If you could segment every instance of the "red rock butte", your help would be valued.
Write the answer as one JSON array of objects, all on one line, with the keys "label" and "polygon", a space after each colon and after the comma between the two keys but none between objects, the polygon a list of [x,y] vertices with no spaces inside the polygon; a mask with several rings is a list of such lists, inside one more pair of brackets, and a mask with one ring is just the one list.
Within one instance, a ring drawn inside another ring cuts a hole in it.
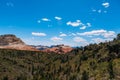
[{"label": "red rock butte", "polygon": [[35,48],[34,48],[31,46],[26,45],[19,37],[18,39],[15,35],[9,34],[5,34],[7,35],[1,35],[0,38],[0,48],[5,49],[10,49],[23,50],[35,51],[39,51]]}]

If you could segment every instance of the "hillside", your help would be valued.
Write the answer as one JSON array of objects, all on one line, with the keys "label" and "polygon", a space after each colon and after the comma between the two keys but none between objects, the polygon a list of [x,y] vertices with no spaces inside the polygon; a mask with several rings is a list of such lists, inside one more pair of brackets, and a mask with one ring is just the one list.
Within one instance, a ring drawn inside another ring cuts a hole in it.
[{"label": "hillside", "polygon": [[0,80],[120,80],[120,39],[120,35],[118,35],[113,41],[97,44],[90,44],[89,46],[81,47],[77,48],[71,52],[70,52],[67,54],[56,54],[51,52],[51,54],[41,52],[29,51],[14,50],[4,49],[0,49]]},{"label": "hillside", "polygon": [[0,35],[0,46],[10,45],[19,44],[25,44],[19,37],[18,39],[15,35],[9,34],[5,34],[7,35]]},{"label": "hillside", "polygon": [[6,49],[10,49],[23,50],[37,51],[39,51],[35,48],[34,48],[31,46],[26,45],[21,39],[16,37],[15,35],[11,34],[7,34],[5,35],[0,35],[0,48]]}]

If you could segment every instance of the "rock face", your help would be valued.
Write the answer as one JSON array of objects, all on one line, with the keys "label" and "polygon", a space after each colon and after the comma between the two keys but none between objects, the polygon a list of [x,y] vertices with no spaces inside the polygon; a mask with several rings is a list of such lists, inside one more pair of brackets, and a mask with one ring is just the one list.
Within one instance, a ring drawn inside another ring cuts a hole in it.
[{"label": "rock face", "polygon": [[0,38],[0,48],[10,49],[23,50],[37,51],[39,51],[31,46],[26,45],[19,37],[18,39],[15,35],[9,34],[5,34],[7,35],[1,35]]},{"label": "rock face", "polygon": [[19,38],[18,39],[15,35],[9,34],[5,34],[7,35],[1,35],[0,38],[0,46],[11,45],[20,44],[24,44],[22,45],[26,44]]},{"label": "rock face", "polygon": [[43,51],[46,52],[52,52],[56,53],[61,54],[67,53],[73,50],[74,49],[69,46],[63,45],[64,44],[60,45],[53,46],[49,48],[44,49]]}]

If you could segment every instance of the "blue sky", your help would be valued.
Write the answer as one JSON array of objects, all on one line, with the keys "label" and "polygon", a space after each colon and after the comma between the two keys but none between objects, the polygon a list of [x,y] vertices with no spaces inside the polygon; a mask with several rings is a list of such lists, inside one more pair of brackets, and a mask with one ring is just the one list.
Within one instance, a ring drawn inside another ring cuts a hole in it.
[{"label": "blue sky", "polygon": [[120,33],[120,0],[0,0],[0,35],[5,34],[14,34],[23,40],[26,44],[39,45],[47,45],[64,44],[72,46],[82,46],[87,45],[91,43],[96,43],[103,42],[111,40],[119,33]]}]

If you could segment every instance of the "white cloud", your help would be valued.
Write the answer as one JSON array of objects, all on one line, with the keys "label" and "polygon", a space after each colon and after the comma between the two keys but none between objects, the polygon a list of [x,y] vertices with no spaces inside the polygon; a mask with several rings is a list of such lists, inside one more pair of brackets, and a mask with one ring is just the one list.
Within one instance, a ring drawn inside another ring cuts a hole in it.
[{"label": "white cloud", "polygon": [[87,28],[87,27],[91,27],[91,23],[89,23],[83,24],[82,22],[80,29],[83,30]]},{"label": "white cloud", "polygon": [[114,31],[109,31],[101,29],[102,30],[95,30],[87,32],[81,33],[77,33],[77,35],[84,36],[103,36],[105,38],[114,38],[116,35]]},{"label": "white cloud", "polygon": [[103,34],[104,37],[107,38],[115,38],[116,36],[114,31],[108,31],[108,32]]},{"label": "white cloud", "polygon": [[74,36],[73,41],[77,43],[76,47],[77,46],[79,45],[80,46],[85,46],[89,44],[90,43],[86,42],[88,41],[80,37],[75,37]]},{"label": "white cloud", "polygon": [[92,9],[92,12],[99,13],[107,13],[107,11],[106,10],[98,9],[99,10],[96,9]]},{"label": "white cloud", "polygon": [[91,27],[91,23],[87,23],[87,26],[90,27]]},{"label": "white cloud", "polygon": [[58,36],[63,37],[68,36],[65,34],[63,33]]},{"label": "white cloud", "polygon": [[81,25],[82,24],[80,20],[76,20],[76,22],[72,22],[70,21],[66,23],[66,24],[70,26],[77,27]]},{"label": "white cloud", "polygon": [[33,36],[32,38],[28,38],[22,39],[27,45],[36,45],[41,44],[40,40],[36,40]]},{"label": "white cloud", "polygon": [[63,39],[64,38],[56,37],[52,37],[51,40],[54,41],[62,41]]},{"label": "white cloud", "polygon": [[35,36],[46,36],[46,34],[45,33],[33,32],[32,31],[32,35]]},{"label": "white cloud", "polygon": [[105,42],[105,39],[99,38],[94,38],[91,40],[95,43]]},{"label": "white cloud", "polygon": [[87,26],[83,26],[79,28],[83,30],[86,29]]},{"label": "white cloud", "polygon": [[107,2],[103,3],[102,2],[102,7],[103,5],[106,9],[107,8],[111,5]]},{"label": "white cloud", "polygon": [[37,23],[40,23],[42,21],[38,20]]},{"label": "white cloud", "polygon": [[109,41],[113,40],[113,38],[93,38],[91,42],[93,43],[97,43]]},{"label": "white cloud", "polygon": [[[102,13],[106,13],[108,12],[101,9],[92,9],[92,12]],[[105,2],[103,4],[102,2],[102,6],[105,8],[108,8],[110,6],[109,2]]]},{"label": "white cloud", "polygon": [[91,23],[87,23],[85,24],[80,21],[81,20],[77,20],[74,22],[69,21],[66,23],[68,26],[79,27],[81,27],[79,28],[83,30],[86,29],[87,27],[91,27]]},{"label": "white cloud", "polygon": [[80,37],[75,37],[72,39],[76,42],[86,42],[86,40]]},{"label": "white cloud", "polygon": [[76,34],[75,33],[71,33],[71,35],[76,36]]},{"label": "white cloud", "polygon": [[42,18],[42,21],[52,21],[50,19],[46,18]]},{"label": "white cloud", "polygon": [[69,36],[78,36],[74,33],[69,33]]},{"label": "white cloud", "polygon": [[57,20],[61,20],[62,18],[57,16],[53,17]]},{"label": "white cloud", "polygon": [[8,2],[5,4],[9,7],[14,7],[14,4],[12,2]]},{"label": "white cloud", "polygon": [[79,35],[90,36],[88,35],[92,36],[94,35],[98,35],[108,32],[105,30],[93,30],[93,31],[81,33],[76,33]]}]

